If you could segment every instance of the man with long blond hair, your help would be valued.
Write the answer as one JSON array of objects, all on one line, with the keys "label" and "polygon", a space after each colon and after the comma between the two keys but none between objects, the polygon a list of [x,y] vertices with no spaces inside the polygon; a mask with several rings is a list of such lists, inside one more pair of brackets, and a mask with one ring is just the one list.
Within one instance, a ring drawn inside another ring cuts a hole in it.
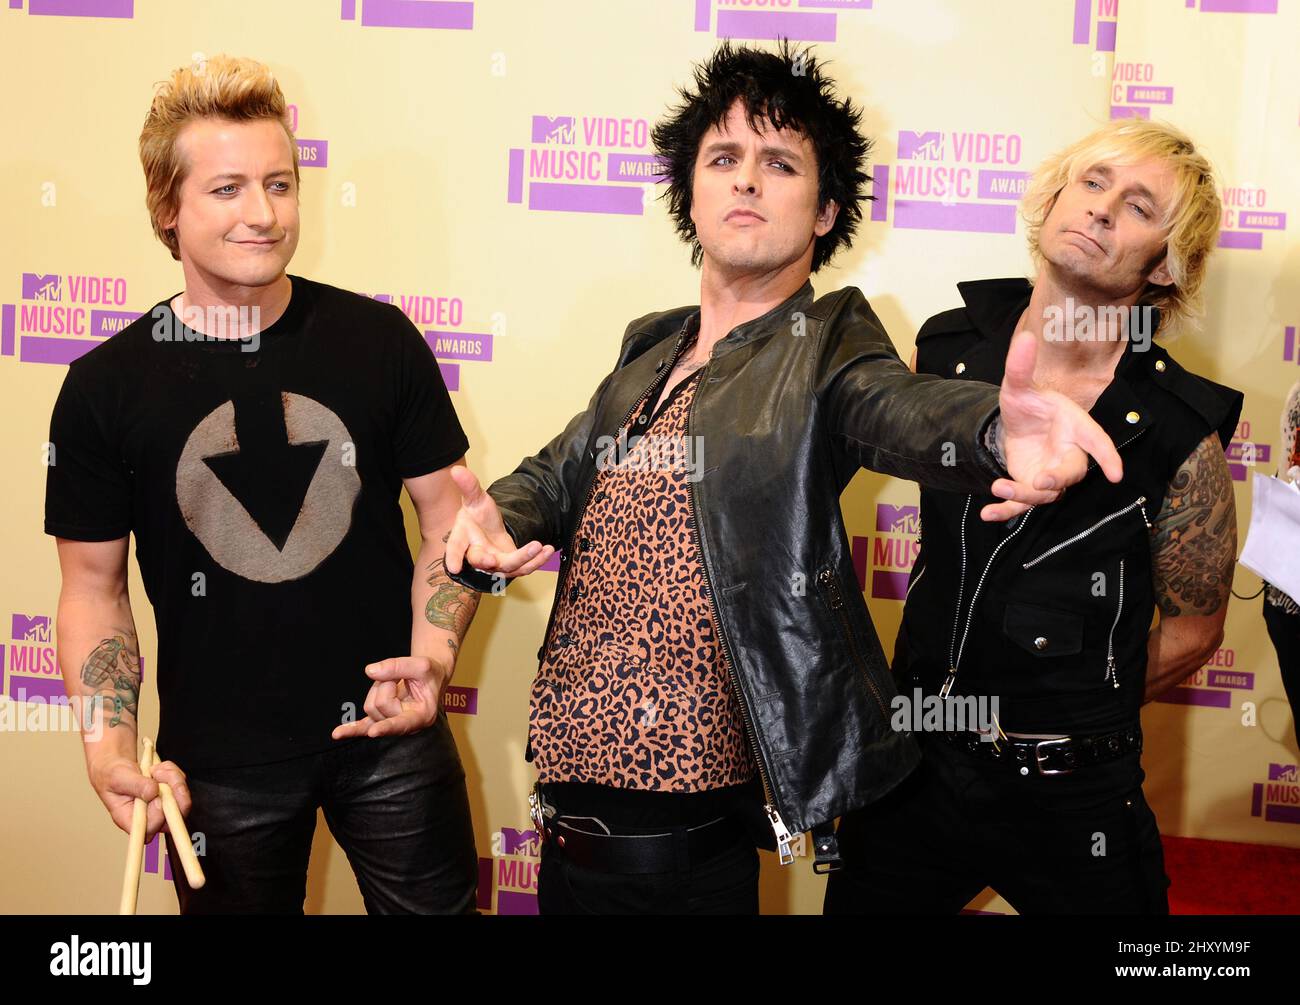
[{"label": "man with long blond hair", "polygon": [[[157,782],[170,782],[202,854],[207,883],[196,891],[175,871],[181,913],[301,913],[318,807],[353,868],[368,912],[378,913],[474,912],[476,863],[463,767],[439,704],[478,597],[450,582],[442,567],[443,543],[461,502],[447,468],[464,460],[467,442],[432,354],[420,333],[397,308],[286,273],[299,238],[299,170],[284,96],[269,68],[255,61],[222,56],[176,71],[157,90],[139,140],[153,230],[183,269],[185,288],[71,365],[53,413],[44,530],[57,538],[63,580],[58,610],[58,652],[67,690],[87,712],[83,741],[89,780],[118,826],[129,831],[135,798],[149,800],[148,835],[162,828]],[[141,658],[126,581],[130,533],[158,631],[159,749],[167,760],[146,775],[135,764]],[[418,514],[422,545],[413,568],[398,501],[404,484]]]},{"label": "man with long blond hair", "polygon": [[[1109,124],[1047,160],[1035,175],[1022,204],[1037,278],[958,283],[965,306],[933,316],[919,332],[913,370],[963,380],[1001,382],[1013,333],[1032,331],[1039,343],[1032,378],[1086,408],[1120,448],[1125,476],[1115,485],[1094,471],[1052,507],[1026,507],[1006,526],[981,523],[977,496],[921,489],[922,544],[912,574],[892,668],[902,697],[900,720],[916,728],[925,755],[916,773],[883,800],[843,817],[837,834],[844,867],[829,879],[825,907],[828,913],[953,913],[990,886],[1021,913],[1168,913],[1167,890],[1159,832],[1142,790],[1140,706],[1201,666],[1220,643],[1237,548],[1233,491],[1224,451],[1237,422],[1242,395],[1184,370],[1152,338],[1198,317],[1208,255],[1216,244],[1221,209],[1212,168],[1185,135],[1167,124],[1127,119]],[[986,712],[973,730],[957,707]],[[934,716],[906,714],[919,704]]]}]

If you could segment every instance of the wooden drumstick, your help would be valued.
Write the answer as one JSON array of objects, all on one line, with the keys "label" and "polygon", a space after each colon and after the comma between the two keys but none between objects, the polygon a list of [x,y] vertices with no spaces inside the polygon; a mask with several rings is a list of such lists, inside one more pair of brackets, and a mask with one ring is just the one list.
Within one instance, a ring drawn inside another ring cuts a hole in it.
[{"label": "wooden drumstick", "polygon": [[[147,820],[147,802],[137,796],[134,801],[132,823],[129,840],[119,911],[120,915],[134,915],[136,911],[140,875],[142,870]],[[144,737],[139,764],[141,775],[150,776],[154,753],[152,739]]]},{"label": "wooden drumstick", "polygon": [[[158,781],[164,814],[174,847],[190,888],[196,891],[205,885],[205,877],[195,852],[185,822],[170,785],[164,782]],[[162,763],[155,749],[152,763],[154,767]]]}]

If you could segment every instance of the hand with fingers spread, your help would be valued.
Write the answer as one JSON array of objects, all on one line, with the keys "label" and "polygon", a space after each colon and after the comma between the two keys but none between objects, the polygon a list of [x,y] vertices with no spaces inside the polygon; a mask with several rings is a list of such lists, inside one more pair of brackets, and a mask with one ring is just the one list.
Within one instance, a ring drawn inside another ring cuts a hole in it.
[{"label": "hand with fingers spread", "polygon": [[547,562],[557,549],[534,540],[521,548],[516,545],[506,528],[496,503],[468,468],[457,465],[449,470],[462,495],[462,503],[446,545],[445,566],[449,573],[459,574],[465,562],[484,572],[509,578],[516,578],[530,574]]},{"label": "hand with fingers spread", "polygon": [[189,815],[191,800],[184,773],[173,761],[163,761],[153,768],[149,776],[142,774],[138,763],[131,757],[123,755],[100,758],[92,761],[88,767],[90,782],[109,812],[115,824],[127,834],[131,831],[134,802],[137,797],[147,801],[146,844],[166,825],[158,782],[169,784],[183,816]]},{"label": "hand with fingers spread", "polygon": [[1000,396],[1000,439],[1010,478],[994,481],[991,492],[1005,502],[984,506],[980,516],[987,521],[1004,521],[1024,512],[1034,505],[1054,502],[1067,487],[1081,481],[1088,471],[1090,454],[1111,482],[1119,482],[1124,474],[1118,450],[1102,428],[1080,407],[1063,394],[1037,386],[1033,380],[1038,338],[1032,332],[1019,332],[1013,339],[1007,356]]}]

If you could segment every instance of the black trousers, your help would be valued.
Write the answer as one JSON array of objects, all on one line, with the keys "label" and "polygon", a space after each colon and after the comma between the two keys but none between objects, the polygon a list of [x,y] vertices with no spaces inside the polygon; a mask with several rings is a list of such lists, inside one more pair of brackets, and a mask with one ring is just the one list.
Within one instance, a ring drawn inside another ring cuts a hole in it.
[{"label": "black trousers", "polygon": [[1155,817],[1143,796],[1140,755],[1058,776],[1020,775],[1017,768],[986,762],[937,738],[919,734],[924,754],[921,765],[900,786],[879,801],[844,816],[836,832],[844,867],[829,876],[823,910],[829,914],[948,914],[958,912],[986,887],[991,887],[1022,914],[1079,913],[1168,914],[1167,880]]},{"label": "black trousers", "polygon": [[1300,736],[1300,614],[1291,614],[1265,600],[1263,606],[1263,616],[1271,640],[1276,651],[1283,683],[1293,714],[1293,727]]},{"label": "black trousers", "polygon": [[[544,842],[537,880],[539,914],[622,914],[691,915],[758,914],[759,857],[751,832],[742,826],[733,845],[704,861],[684,863],[672,872],[629,874],[595,870],[576,865],[553,840]],[[611,790],[601,786],[565,784],[546,788],[549,800],[563,816],[599,819],[612,833],[671,833],[684,843],[686,829],[716,818],[718,814],[733,814],[748,825],[754,797],[748,787],[674,799],[662,793]],[[584,830],[593,829],[583,820]]]},{"label": "black trousers", "polygon": [[303,914],[308,861],[320,806],[332,834],[347,855],[369,913],[476,913],[477,862],[464,773],[446,717],[440,715],[432,727],[412,735],[347,741],[321,753],[272,764],[186,776],[194,802],[187,823],[192,834],[202,833],[205,884],[199,891],[189,888],[167,835],[174,882],[182,914]]}]

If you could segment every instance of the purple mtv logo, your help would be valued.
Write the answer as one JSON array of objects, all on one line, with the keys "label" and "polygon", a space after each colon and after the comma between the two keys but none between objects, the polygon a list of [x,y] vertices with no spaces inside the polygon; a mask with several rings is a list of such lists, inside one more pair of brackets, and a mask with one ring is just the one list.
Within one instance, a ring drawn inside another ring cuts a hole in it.
[{"label": "purple mtv logo", "polygon": [[503,855],[521,855],[537,857],[540,853],[540,836],[536,830],[528,829],[520,831],[510,827],[503,827],[501,831]]},{"label": "purple mtv logo", "polygon": [[907,130],[900,130],[898,140],[898,160],[942,160],[944,155],[944,140],[943,133],[939,131],[916,132]]},{"label": "purple mtv logo", "polygon": [[551,143],[572,145],[574,141],[574,128],[575,120],[573,116],[565,116],[551,117],[540,115],[533,115],[531,141],[538,144]]},{"label": "purple mtv logo", "polygon": [[1298,774],[1297,765],[1286,765],[1274,763],[1269,764],[1268,780],[1295,783],[1300,782],[1300,774]]},{"label": "purple mtv logo", "polygon": [[36,300],[57,301],[61,299],[61,284],[59,275],[43,275],[27,273],[23,273],[22,280],[22,299],[27,300]]},{"label": "purple mtv logo", "polygon": [[880,533],[915,534],[919,532],[919,508],[914,505],[895,506],[891,504],[879,503],[877,507],[876,520],[876,531]]},{"label": "purple mtv logo", "polygon": [[13,614],[11,624],[11,639],[37,643],[48,644],[51,640],[51,618],[47,616],[28,616],[20,614]]}]

